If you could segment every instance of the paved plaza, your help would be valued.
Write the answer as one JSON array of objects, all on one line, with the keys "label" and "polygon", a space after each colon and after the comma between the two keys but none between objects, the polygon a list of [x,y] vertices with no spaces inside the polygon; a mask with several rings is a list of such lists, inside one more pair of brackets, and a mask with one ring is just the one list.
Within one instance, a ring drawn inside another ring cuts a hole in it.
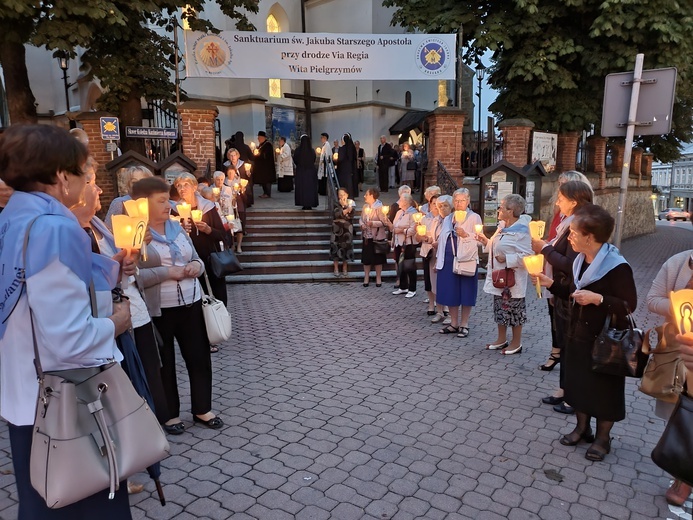
[{"label": "paved plaza", "polygon": [[[134,519],[388,519],[506,519],[519,520],[691,518],[691,502],[684,508],[670,508],[662,497],[670,480],[648,457],[664,426],[653,414],[654,400],[638,392],[634,380],[627,382],[627,419],[614,427],[613,451],[601,464],[584,460],[586,446],[564,447],[556,439],[573,429],[574,418],[558,414],[539,401],[557,386],[558,370],[543,373],[536,368],[551,350],[546,302],[528,290],[529,321],[525,329],[523,354],[505,357],[482,348],[495,334],[490,297],[481,292],[470,322],[470,336],[465,339],[441,335],[427,317],[421,281],[418,294],[411,299],[391,295],[392,284],[364,288],[359,284],[229,285],[229,303],[235,325],[232,339],[214,356],[214,408],[228,425],[219,432],[192,425],[187,383],[182,383],[184,419],[189,430],[182,436],[170,436],[171,456],[163,462],[162,480],[168,504],[162,508],[146,473],[132,479],[146,484],[145,492],[131,496]],[[663,261],[676,252],[693,247],[693,231],[688,227],[661,225],[656,234],[626,241],[622,249],[634,268],[639,292],[637,323],[646,328],[660,322],[645,310],[644,297]],[[18,511],[6,426],[0,426],[0,519],[14,520]]]}]

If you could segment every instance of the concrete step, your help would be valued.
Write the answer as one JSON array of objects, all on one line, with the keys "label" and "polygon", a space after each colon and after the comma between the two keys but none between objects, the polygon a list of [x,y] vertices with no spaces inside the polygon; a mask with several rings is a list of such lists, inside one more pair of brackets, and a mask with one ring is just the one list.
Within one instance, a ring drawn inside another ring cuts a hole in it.
[{"label": "concrete step", "polygon": [[[324,260],[328,258],[329,250],[329,243],[327,246],[322,248],[300,249],[282,249],[274,251],[255,251],[243,249],[243,253],[237,255],[242,263],[266,262],[303,261],[313,261]],[[354,257],[360,261],[362,250],[354,248]]]},{"label": "concrete step", "polygon": [[257,233],[251,228],[249,228],[249,235],[244,237],[242,247],[245,247],[247,242],[249,245],[256,240],[260,242],[285,242],[289,241],[294,242],[307,241],[326,241],[329,243],[331,230],[320,232],[316,231],[304,232],[294,229],[290,232],[281,233],[273,232],[263,232]]},{"label": "concrete step", "polygon": [[[251,275],[260,274],[281,274],[304,273],[333,273],[333,262],[329,260],[287,261],[253,262],[244,262],[241,254],[240,262],[243,267],[243,274]],[[361,269],[361,264],[357,261],[348,263],[354,269]],[[388,258],[388,269],[394,270],[394,260]]]},{"label": "concrete step", "polygon": [[[302,273],[262,274],[257,274],[247,275],[242,271],[226,278],[227,283],[231,284],[252,283],[336,283],[358,282],[362,284],[363,278],[363,271],[359,263],[357,266],[349,266],[350,271],[346,277],[335,277],[332,272]],[[381,277],[384,281],[383,287],[377,290],[392,290],[392,282],[396,277],[396,272],[392,269],[382,270]],[[375,273],[371,271],[371,279],[370,286],[375,288]],[[421,270],[418,277],[422,279],[423,274]]]}]

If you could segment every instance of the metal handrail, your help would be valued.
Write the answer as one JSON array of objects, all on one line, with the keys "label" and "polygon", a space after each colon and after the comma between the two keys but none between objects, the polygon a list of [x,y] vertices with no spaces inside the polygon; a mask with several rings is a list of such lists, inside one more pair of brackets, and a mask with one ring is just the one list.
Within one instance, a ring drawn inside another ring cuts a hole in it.
[{"label": "metal handrail", "polygon": [[337,192],[340,188],[339,182],[336,173],[333,162],[329,158],[325,158],[325,169],[327,181],[327,210],[331,211],[338,198]]},{"label": "metal handrail", "polygon": [[456,183],[447,171],[444,165],[438,159],[437,164],[437,184],[440,188],[442,193],[451,195],[458,187]]}]

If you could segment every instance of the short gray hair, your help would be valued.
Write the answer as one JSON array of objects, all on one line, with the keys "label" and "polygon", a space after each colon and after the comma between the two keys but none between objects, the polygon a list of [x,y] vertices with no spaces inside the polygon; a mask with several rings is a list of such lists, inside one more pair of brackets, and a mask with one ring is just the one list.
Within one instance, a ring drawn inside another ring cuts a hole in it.
[{"label": "short gray hair", "polygon": [[451,196],[446,194],[447,195],[442,195],[438,197],[437,202],[437,204],[443,204],[441,203],[447,204],[452,210],[453,204],[453,200]]},{"label": "short gray hair", "polygon": [[415,202],[413,198],[410,193],[404,193],[400,196],[403,201],[407,202],[408,206],[411,207],[415,207]]},{"label": "short gray hair", "polygon": [[438,195],[440,196],[442,192],[441,188],[438,186],[432,185],[434,186],[430,186],[424,191],[424,195],[427,200],[434,195]]},{"label": "short gray hair", "polygon": [[524,213],[526,205],[525,199],[521,196],[517,194],[511,194],[504,197],[503,201],[505,204],[506,208],[512,211],[514,217],[517,218]]},{"label": "short gray hair", "polygon": [[459,188],[453,192],[452,196],[453,200],[456,195],[463,195],[469,197],[467,198],[471,198],[470,195],[470,191],[466,188]]},{"label": "short gray hair", "polygon": [[213,177],[215,179],[219,177],[224,178],[226,178],[226,174],[223,172],[218,170],[214,172]]},{"label": "short gray hair", "polygon": [[411,193],[411,187],[407,185],[403,185],[398,188],[398,195],[400,195],[400,196],[404,193],[412,194]]}]

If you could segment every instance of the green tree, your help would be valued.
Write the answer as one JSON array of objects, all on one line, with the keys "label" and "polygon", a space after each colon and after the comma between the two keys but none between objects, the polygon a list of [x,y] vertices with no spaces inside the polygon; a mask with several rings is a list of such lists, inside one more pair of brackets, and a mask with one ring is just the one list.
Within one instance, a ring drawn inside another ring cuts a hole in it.
[{"label": "green tree", "polygon": [[680,143],[692,139],[693,93],[691,86],[693,58],[693,40],[689,31],[693,23],[693,3],[673,0],[488,0],[449,0],[437,2],[426,0],[384,0],[383,5],[395,7],[392,23],[414,30],[437,33],[463,32],[464,59],[469,63],[488,48],[492,51],[494,64],[490,67],[489,84],[500,93],[490,108],[500,118],[526,117],[534,121],[538,128],[556,131],[588,130],[594,125],[599,130],[606,74],[633,69],[636,53],[645,53],[645,69],[676,66],[679,73],[672,131],[669,135],[644,138],[639,142],[651,149],[659,159],[667,160],[679,155]]}]

